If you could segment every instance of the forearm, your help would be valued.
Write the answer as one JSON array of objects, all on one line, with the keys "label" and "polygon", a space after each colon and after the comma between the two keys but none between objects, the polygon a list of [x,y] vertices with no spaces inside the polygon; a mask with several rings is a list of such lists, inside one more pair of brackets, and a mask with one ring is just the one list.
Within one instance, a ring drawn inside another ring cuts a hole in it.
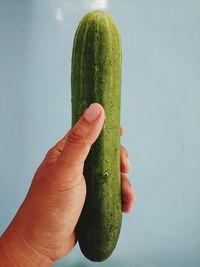
[{"label": "forearm", "polygon": [[0,267],[36,267],[40,266],[45,267],[50,267],[52,263],[51,259],[48,257],[41,254],[36,250],[19,234],[17,232],[12,222],[11,224],[4,233],[0,239]]}]

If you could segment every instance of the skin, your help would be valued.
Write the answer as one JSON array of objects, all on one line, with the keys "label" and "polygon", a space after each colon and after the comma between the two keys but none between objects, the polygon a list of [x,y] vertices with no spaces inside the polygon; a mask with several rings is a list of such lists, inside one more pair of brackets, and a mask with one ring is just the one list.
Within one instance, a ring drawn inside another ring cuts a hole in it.
[{"label": "skin", "polygon": [[[32,183],[25,199],[13,220],[0,239],[0,258],[1,266],[11,267],[15,266],[23,267],[27,266],[31,267],[36,266],[50,266],[55,260],[60,259],[68,254],[74,247],[77,241],[76,238],[75,227],[79,218],[84,202],[86,194],[86,186],[83,172],[84,162],[92,145],[97,138],[102,128],[105,116],[103,107],[96,103],[90,106],[77,123],[56,145],[49,150],[34,176]],[[126,175],[131,168],[127,150],[121,144],[121,172],[123,212],[127,213],[131,211],[135,196],[134,191]],[[121,128],[121,137],[125,130]]]}]

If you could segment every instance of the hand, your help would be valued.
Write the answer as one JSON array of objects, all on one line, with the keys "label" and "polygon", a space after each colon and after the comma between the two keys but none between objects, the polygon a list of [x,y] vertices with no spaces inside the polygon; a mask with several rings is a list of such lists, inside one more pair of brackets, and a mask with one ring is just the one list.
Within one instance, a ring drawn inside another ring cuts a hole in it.
[{"label": "hand", "polygon": [[[92,104],[86,111],[74,127],[53,147],[48,152],[45,158],[36,172],[28,193],[21,207],[10,225],[3,235],[1,242],[5,253],[10,260],[16,263],[16,257],[20,258],[22,264],[18,266],[27,266],[23,262],[22,257],[30,262],[28,266],[38,266],[41,264],[44,266],[50,266],[52,262],[63,257],[69,253],[76,243],[75,227],[83,207],[86,194],[86,185],[83,173],[84,162],[92,145],[99,135],[103,125],[105,116],[103,108],[98,104]],[[130,170],[130,165],[127,152],[125,148],[121,145],[121,174],[122,188],[123,212],[130,212],[135,194],[125,173]],[[14,256],[12,252],[17,246],[20,250],[20,246],[23,252],[19,253],[14,251]],[[121,129],[121,136],[123,133],[123,129]]]}]

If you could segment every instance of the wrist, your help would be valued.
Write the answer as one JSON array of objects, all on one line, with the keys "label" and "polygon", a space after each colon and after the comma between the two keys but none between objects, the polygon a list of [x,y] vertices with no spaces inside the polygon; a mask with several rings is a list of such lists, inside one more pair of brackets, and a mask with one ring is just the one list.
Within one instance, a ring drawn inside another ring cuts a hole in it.
[{"label": "wrist", "polygon": [[15,228],[14,224],[12,222],[4,233],[0,239],[0,261],[2,265],[0,266],[5,267],[3,266],[10,267],[23,267],[27,266],[32,267],[41,266],[46,267],[50,267],[53,262],[52,261],[49,257],[44,255],[40,253],[29,244],[23,237]]}]

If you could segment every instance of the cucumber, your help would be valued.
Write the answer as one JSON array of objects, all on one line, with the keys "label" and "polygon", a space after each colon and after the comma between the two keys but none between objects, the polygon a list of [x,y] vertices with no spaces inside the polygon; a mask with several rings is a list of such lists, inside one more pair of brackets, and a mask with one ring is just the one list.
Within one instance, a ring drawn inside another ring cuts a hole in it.
[{"label": "cucumber", "polygon": [[87,258],[93,261],[102,261],[108,258],[113,251],[117,243],[120,231],[122,218],[121,188],[120,167],[120,109],[121,87],[121,45],[119,32],[111,16],[101,11],[93,11],[86,14],[82,19],[76,31],[74,39],[72,57],[71,80],[72,106],[72,126],[77,122],[82,114],[91,103],[98,102],[104,107],[106,117],[103,128],[97,140],[93,145],[85,162],[84,170],[84,174],[86,181],[87,191],[85,203],[79,220],[76,229],[77,238],[82,252]]}]

